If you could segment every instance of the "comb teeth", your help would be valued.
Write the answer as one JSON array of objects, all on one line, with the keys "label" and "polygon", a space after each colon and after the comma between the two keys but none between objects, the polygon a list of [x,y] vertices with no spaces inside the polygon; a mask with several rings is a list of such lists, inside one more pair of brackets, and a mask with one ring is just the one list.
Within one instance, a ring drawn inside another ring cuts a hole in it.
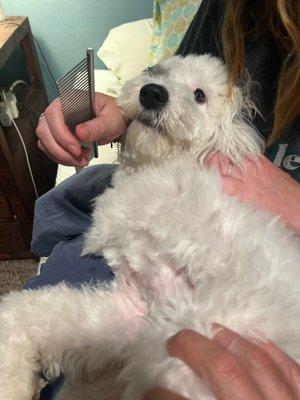
[{"label": "comb teeth", "polygon": [[72,132],[78,123],[84,122],[92,117],[89,86],[89,74],[88,70],[87,59],[85,58],[74,67],[57,82],[60,96],[60,101],[66,124]]},{"label": "comb teeth", "polygon": [[[87,56],[62,77],[57,82],[60,100],[65,122],[69,129],[74,133],[76,125],[77,125],[93,118],[94,114],[94,79],[93,54],[93,50],[89,49],[87,51]],[[93,146],[94,152],[94,157],[98,156],[96,141]]]}]

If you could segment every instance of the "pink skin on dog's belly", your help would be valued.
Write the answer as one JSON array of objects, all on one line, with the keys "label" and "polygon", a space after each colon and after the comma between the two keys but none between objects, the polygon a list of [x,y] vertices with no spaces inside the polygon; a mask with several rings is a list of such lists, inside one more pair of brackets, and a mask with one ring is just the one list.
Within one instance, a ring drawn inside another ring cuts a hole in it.
[{"label": "pink skin on dog's belly", "polygon": [[143,317],[147,315],[149,310],[147,302],[143,298],[137,281],[132,277],[127,277],[120,273],[117,278],[118,284],[118,291],[113,294],[115,304],[118,310],[121,314],[122,318],[125,322],[127,329],[123,332],[126,334],[129,341],[133,341],[141,330],[142,326],[145,322]]},{"label": "pink skin on dog's belly", "polygon": [[193,290],[192,286],[187,280],[184,268],[178,269],[176,264],[170,257],[153,255],[152,259],[145,257],[138,258],[138,265],[129,265],[128,261],[123,260],[122,264],[114,265],[113,269],[116,273],[116,278],[118,283],[118,287],[117,291],[112,293],[115,306],[125,323],[126,328],[124,333],[130,341],[134,340],[146,322],[144,317],[148,315],[150,308],[154,303],[156,308],[166,303],[171,298],[182,296],[184,292]]},{"label": "pink skin on dog's belly", "polygon": [[193,288],[191,284],[186,280],[186,276],[183,274],[182,270],[175,270],[175,268],[164,268],[161,273],[153,276],[151,283],[151,290],[155,298],[159,297],[159,299],[163,302],[171,297],[175,297],[179,295],[182,295],[183,291],[191,291]]},{"label": "pink skin on dog's belly", "polygon": [[[153,266],[147,265],[147,270],[137,271],[131,271],[124,274],[120,273],[118,275],[118,279],[122,293],[122,300],[126,296],[134,299],[135,313],[141,316],[145,316],[148,312],[148,308],[154,303],[152,302],[163,304],[171,298],[178,296],[182,296],[184,292],[193,290],[192,284],[188,282],[184,272],[185,268],[177,269],[174,261],[170,261],[166,262],[165,260],[160,263],[160,269],[157,265]],[[123,311],[128,313],[128,308]],[[147,271],[152,271],[152,273],[147,273]]]}]

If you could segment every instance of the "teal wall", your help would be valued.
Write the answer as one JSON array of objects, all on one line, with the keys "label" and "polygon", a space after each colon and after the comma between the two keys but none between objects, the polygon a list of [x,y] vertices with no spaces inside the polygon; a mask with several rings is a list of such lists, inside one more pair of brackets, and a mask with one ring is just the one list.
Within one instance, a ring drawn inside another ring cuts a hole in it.
[{"label": "teal wall", "polygon": [[[87,47],[97,50],[107,35],[110,28],[138,19],[151,17],[153,4],[152,0],[1,0],[3,10],[5,15],[25,15],[29,17],[33,35],[37,38],[44,53],[53,75],[57,79],[83,58]],[[0,83],[5,83],[21,76],[26,77],[22,63],[21,52],[17,51],[2,70],[0,70]],[[55,97],[55,90],[48,73],[45,69],[43,61],[38,53],[48,95],[50,100]],[[95,56],[96,68],[105,68],[100,60]]]}]

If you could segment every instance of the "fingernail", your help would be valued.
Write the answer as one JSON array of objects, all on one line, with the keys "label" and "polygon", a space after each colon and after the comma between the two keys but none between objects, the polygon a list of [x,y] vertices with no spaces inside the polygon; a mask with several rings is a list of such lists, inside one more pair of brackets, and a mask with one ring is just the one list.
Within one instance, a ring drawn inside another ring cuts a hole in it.
[{"label": "fingernail", "polygon": [[267,340],[263,338],[253,338],[249,339],[250,342],[255,345],[259,347],[263,348],[269,343],[268,340]]},{"label": "fingernail", "polygon": [[166,347],[168,352],[170,352],[170,348],[172,345],[174,339],[176,335],[169,337],[166,342]]},{"label": "fingernail", "polygon": [[81,149],[78,147],[74,145],[70,145],[68,146],[68,150],[73,156],[77,157],[80,156],[81,152]]},{"label": "fingernail", "polygon": [[76,128],[76,132],[80,139],[84,141],[88,140],[89,135],[90,136],[88,132],[87,133],[87,129],[84,124],[79,124]]},{"label": "fingernail", "polygon": [[85,157],[82,157],[80,161],[81,165],[87,166],[89,164],[89,160]]},{"label": "fingernail", "polygon": [[172,336],[166,341],[166,347],[169,354],[174,356],[178,356],[178,357],[182,356],[185,351],[187,345],[191,340],[195,340],[194,339],[195,334],[197,337],[201,334],[195,332],[188,329],[184,329]]},{"label": "fingernail", "polygon": [[180,341],[180,334],[176,334],[173,336],[169,337],[166,342],[166,347],[168,354],[174,356],[180,356],[181,352],[181,348],[180,344],[178,347],[178,337]]},{"label": "fingernail", "polygon": [[212,331],[211,329],[212,334],[212,338],[216,337],[214,336],[216,335],[220,332],[224,330],[224,327],[222,325],[215,323],[213,323],[212,326]]},{"label": "fingernail", "polygon": [[217,324],[213,324],[212,332],[213,334],[213,340],[217,343],[223,347],[228,348],[230,345],[232,341],[232,335],[230,331],[221,325]]},{"label": "fingernail", "polygon": [[79,123],[76,127],[76,132],[79,128],[80,131],[82,131],[82,129],[84,126],[84,125],[82,122],[80,125]]}]

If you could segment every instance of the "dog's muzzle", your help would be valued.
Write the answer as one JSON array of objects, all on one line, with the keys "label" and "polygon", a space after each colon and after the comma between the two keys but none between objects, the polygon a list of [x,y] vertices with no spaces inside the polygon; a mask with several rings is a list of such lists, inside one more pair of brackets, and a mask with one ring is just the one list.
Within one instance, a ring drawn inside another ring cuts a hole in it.
[{"label": "dog's muzzle", "polygon": [[142,106],[149,110],[155,110],[163,108],[167,103],[169,98],[169,96],[168,92],[163,86],[151,83],[146,85],[141,88],[139,98],[140,102]]}]

